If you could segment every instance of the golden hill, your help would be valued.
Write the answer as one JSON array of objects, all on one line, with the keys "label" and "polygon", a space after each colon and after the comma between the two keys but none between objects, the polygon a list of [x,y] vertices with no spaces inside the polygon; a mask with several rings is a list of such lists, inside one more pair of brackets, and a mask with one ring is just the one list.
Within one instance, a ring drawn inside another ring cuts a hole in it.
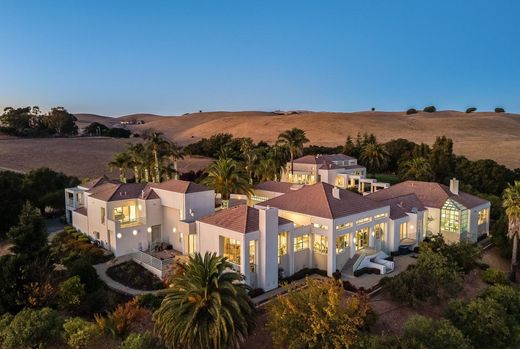
[{"label": "golden hill", "polygon": [[[347,113],[325,112],[303,112],[291,115],[281,115],[269,112],[243,111],[241,112],[208,112],[188,114],[181,116],[162,116],[147,114],[137,114],[108,120],[102,117],[102,121],[116,121],[134,118],[144,120],[146,124],[131,126],[134,131],[141,132],[147,129],[154,129],[164,133],[167,137],[184,145],[221,132],[226,132],[238,137],[250,137],[257,141],[262,140],[273,143],[279,133],[289,128],[296,127],[305,130],[312,144],[331,146],[343,144],[348,135],[354,136],[359,132],[374,133],[381,142],[397,138],[405,138],[415,142],[433,143],[436,136],[445,135],[454,140],[455,152],[471,159],[491,158],[511,168],[520,167],[520,115],[507,113],[499,114],[491,112],[477,112],[469,114],[453,111],[441,111],[434,113],[420,113],[409,116],[402,112],[359,112]],[[93,120],[93,114],[88,119]],[[83,118],[78,114],[79,120]]]}]

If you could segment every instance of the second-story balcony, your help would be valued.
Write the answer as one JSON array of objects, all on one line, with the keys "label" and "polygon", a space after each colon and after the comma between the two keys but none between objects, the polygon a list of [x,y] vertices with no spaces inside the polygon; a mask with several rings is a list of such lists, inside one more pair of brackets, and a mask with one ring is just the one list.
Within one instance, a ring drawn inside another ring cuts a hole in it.
[{"label": "second-story balcony", "polygon": [[108,219],[115,222],[116,228],[125,228],[143,225],[147,223],[146,222],[145,217],[132,217],[134,218],[126,217],[119,217],[112,219]]}]

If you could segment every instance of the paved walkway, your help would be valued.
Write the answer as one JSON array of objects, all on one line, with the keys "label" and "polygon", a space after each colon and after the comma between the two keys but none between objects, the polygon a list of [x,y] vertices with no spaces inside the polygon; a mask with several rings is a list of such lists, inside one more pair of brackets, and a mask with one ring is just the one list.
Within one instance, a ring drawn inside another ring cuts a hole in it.
[{"label": "paved walkway", "polygon": [[[256,297],[252,298],[253,303],[257,306],[262,306],[269,302],[273,298],[280,294],[283,294],[287,292],[287,288],[282,286],[264,293]],[[302,278],[302,279],[295,281],[290,284],[292,286],[303,287],[306,278]],[[327,277],[317,274],[311,274],[308,278],[316,278],[327,279]]]},{"label": "paved walkway", "polygon": [[93,266],[95,269],[100,279],[111,289],[117,292],[123,293],[128,295],[135,296],[147,294],[156,294],[160,293],[165,290],[159,290],[151,291],[139,290],[128,287],[114,280],[107,275],[106,271],[111,267],[118,264],[131,260],[131,255],[125,255],[111,260],[107,262],[99,264]]}]

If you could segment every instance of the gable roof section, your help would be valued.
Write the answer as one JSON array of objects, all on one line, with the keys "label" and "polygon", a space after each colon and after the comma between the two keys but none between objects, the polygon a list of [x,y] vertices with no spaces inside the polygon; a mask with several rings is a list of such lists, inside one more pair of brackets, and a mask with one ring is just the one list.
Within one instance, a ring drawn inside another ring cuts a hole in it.
[{"label": "gable roof section", "polygon": [[[403,196],[392,198],[378,200],[374,200],[379,202],[390,206],[390,218],[394,220],[400,218],[407,217],[407,213],[415,213],[419,211],[425,211],[426,209],[416,195],[412,193]],[[413,210],[417,210],[416,212]]]},{"label": "gable roof section", "polygon": [[207,187],[190,181],[178,180],[174,179],[159,183],[148,183],[148,186],[152,188],[162,189],[162,190],[185,194],[186,193],[192,193],[199,192],[210,191],[211,189]]},{"label": "gable roof section", "polygon": [[[257,209],[243,204],[218,211],[212,215],[201,218],[199,221],[204,223],[213,225],[244,234],[257,231],[259,230],[259,209]],[[291,223],[291,221],[281,217],[278,217],[278,224],[281,225]]]},{"label": "gable roof section", "polygon": [[89,190],[95,187],[99,186],[103,184],[110,183],[118,183],[117,181],[111,180],[107,177],[106,176],[103,176],[99,177],[89,181],[86,183],[78,185],[78,187],[84,188],[87,190]]},{"label": "gable roof section", "polygon": [[447,186],[434,182],[412,181],[406,181],[391,186],[391,187],[367,195],[368,198],[374,200],[379,201],[402,196],[409,194],[415,194],[419,201],[426,207],[441,208],[449,197],[469,209],[486,203],[487,201],[476,196],[459,191],[458,195],[452,193]]},{"label": "gable roof section", "polygon": [[104,201],[116,201],[121,200],[142,198],[141,196],[146,186],[146,183],[120,183],[116,184],[112,183],[106,183],[89,190],[91,197]]},{"label": "gable roof section", "polygon": [[312,216],[333,219],[384,207],[389,205],[370,200],[360,195],[344,189],[339,189],[339,199],[335,198],[332,193],[334,186],[321,182],[286,194],[260,203],[263,206],[272,206],[286,211],[295,212]]},{"label": "gable roof section", "polygon": [[267,182],[262,182],[255,185],[254,189],[258,190],[262,190],[272,192],[280,193],[284,194],[293,191],[301,189],[304,185],[285,182],[269,181],[265,181]]}]

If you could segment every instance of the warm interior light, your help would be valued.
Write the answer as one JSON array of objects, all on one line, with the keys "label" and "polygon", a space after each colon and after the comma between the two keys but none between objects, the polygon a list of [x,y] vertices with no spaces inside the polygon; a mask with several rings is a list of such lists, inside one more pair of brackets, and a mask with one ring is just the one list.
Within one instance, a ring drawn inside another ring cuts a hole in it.
[{"label": "warm interior light", "polygon": [[122,234],[121,233],[117,233],[117,235],[116,235],[118,239],[121,239],[122,238]]}]

